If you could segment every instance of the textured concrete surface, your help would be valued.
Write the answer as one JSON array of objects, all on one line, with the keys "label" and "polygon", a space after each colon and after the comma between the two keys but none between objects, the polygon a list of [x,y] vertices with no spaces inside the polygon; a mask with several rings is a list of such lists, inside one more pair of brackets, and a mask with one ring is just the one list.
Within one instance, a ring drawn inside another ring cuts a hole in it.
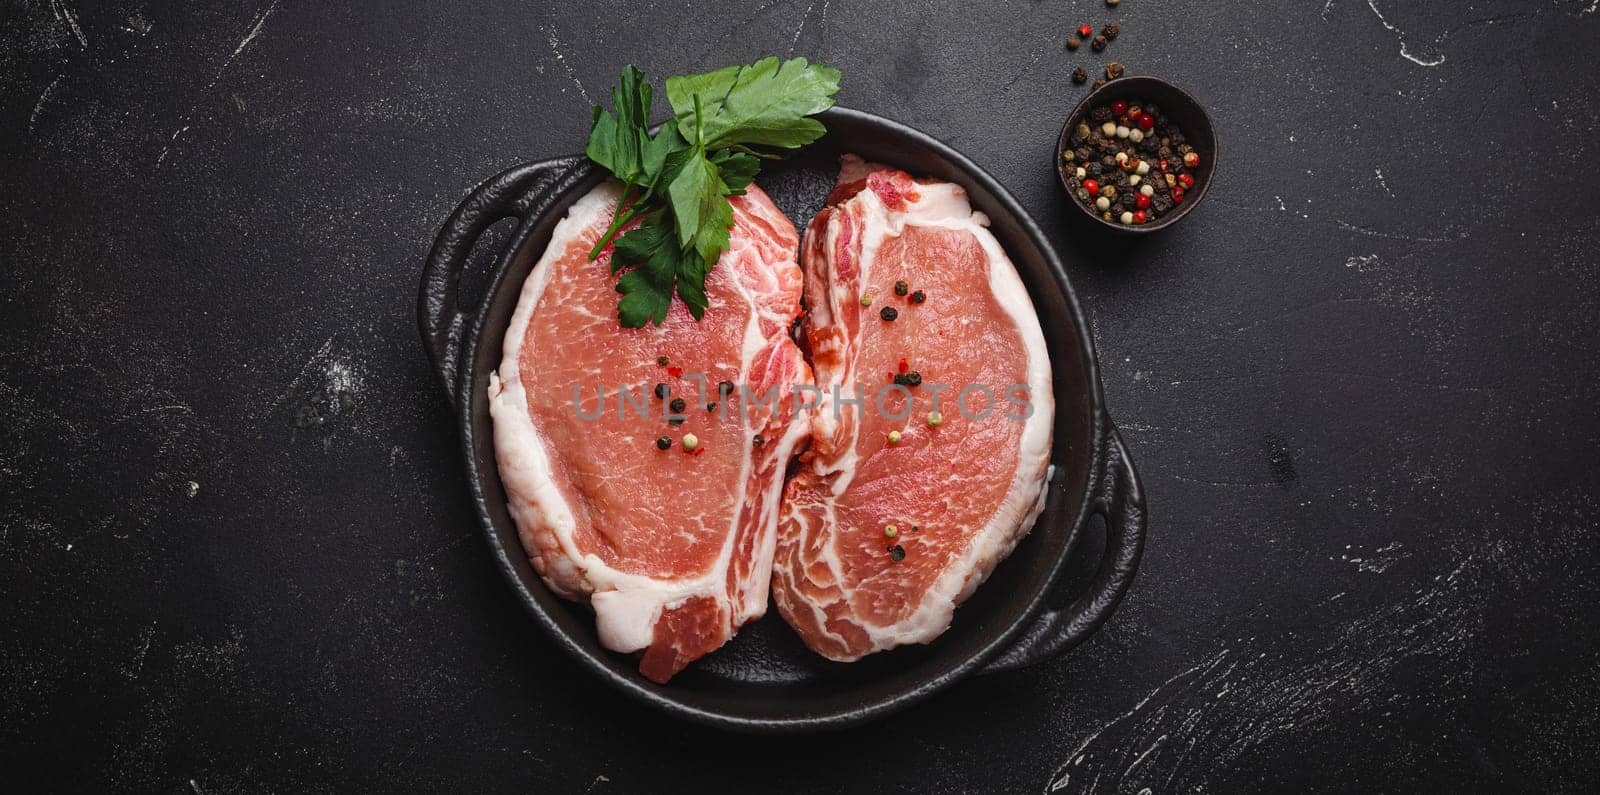
[{"label": "textured concrete surface", "polygon": [[[201,5],[110,0],[5,0],[0,9],[0,755],[6,779],[39,788],[189,792],[451,789],[602,793],[679,789],[1140,792],[1258,789],[1592,789],[1600,775],[1600,637],[1593,615],[1598,583],[1600,218],[1589,206],[1600,149],[1600,12],[1591,0],[1334,0],[1266,5],[1172,1],[932,3],[835,0],[692,4],[249,0]],[[1153,520],[1140,582],[1105,630],[1070,656],[1019,673],[971,681],[911,712],[844,734],[781,740],[737,738],[681,725],[622,699],[561,655],[526,617],[492,568],[468,503],[449,409],[423,359],[412,316],[419,265],[437,226],[471,184],[507,165],[579,150],[590,110],[628,61],[660,77],[772,54],[801,53],[844,69],[842,103],[898,119],[946,140],[992,171],[1055,236],[1097,335],[1109,402],[1146,480]],[[1210,198],[1183,225],[1126,250],[1078,241],[1048,162],[1060,120],[1082,94],[1067,75],[1114,59],[1185,86],[1208,104],[1225,151]],[[1064,50],[1069,28],[1116,18],[1124,32],[1104,55]]]}]

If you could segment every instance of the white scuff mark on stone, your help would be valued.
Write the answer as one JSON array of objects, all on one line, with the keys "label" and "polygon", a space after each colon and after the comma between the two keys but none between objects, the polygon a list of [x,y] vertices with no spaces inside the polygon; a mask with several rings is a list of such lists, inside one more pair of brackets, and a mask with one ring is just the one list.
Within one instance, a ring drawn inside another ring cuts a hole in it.
[{"label": "white scuff mark on stone", "polygon": [[[222,63],[215,72],[211,80],[199,93],[202,98],[215,88],[228,68],[257,37],[261,31],[267,18],[276,10],[279,0],[273,0],[256,18],[250,29],[234,50]],[[173,145],[179,136],[191,127],[190,123],[195,111],[200,107],[198,102],[189,109],[182,120],[181,125],[172,135],[167,145],[162,149],[156,161],[158,167],[168,156]]]},{"label": "white scuff mark on stone", "polygon": [[142,37],[147,35],[154,25],[143,17],[138,11],[127,17],[127,23],[124,27],[128,30],[136,33]]},{"label": "white scuff mark on stone", "polygon": [[1369,553],[1352,555],[1348,553],[1341,554],[1340,560],[1357,566],[1358,570],[1365,573],[1381,574],[1385,572],[1396,563],[1405,558],[1409,557],[1409,553],[1401,552],[1403,545],[1399,542],[1391,542]]},{"label": "white scuff mark on stone", "polygon": [[572,65],[568,62],[563,51],[563,45],[554,26],[549,24],[545,29],[549,46],[556,61],[563,69],[570,80],[587,103],[591,105],[596,104],[588,94]]},{"label": "white scuff mark on stone", "polygon": [[[1068,761],[1062,768],[1080,767],[1087,758],[1087,750],[1102,733],[1139,713],[1146,705],[1166,688],[1202,670],[1207,674],[1224,661],[1229,655],[1229,649],[1225,648],[1208,659],[1170,678],[1152,690],[1131,709],[1115,718],[1087,736],[1068,757]],[[1062,771],[1050,784],[1048,791],[1053,792],[1064,789],[1071,784],[1071,769]]]},{"label": "white scuff mark on stone", "polygon": [[[1336,612],[1312,616],[1320,624],[1332,624],[1330,641],[1305,650],[1280,641],[1268,647],[1253,637],[1239,640],[1151,690],[1133,709],[1093,731],[1047,779],[1046,792],[1208,791],[1210,775],[1305,727],[1339,726],[1388,704],[1410,705],[1394,697],[1396,681],[1423,666],[1461,670],[1483,628],[1482,615],[1490,590],[1483,581],[1505,562],[1507,545],[1499,544],[1465,555],[1453,570],[1409,591],[1397,601],[1353,615]],[[1455,690],[1437,689],[1411,698],[1455,695]],[[1397,542],[1381,548],[1391,555],[1400,548]],[[1331,605],[1344,591],[1319,605]]]},{"label": "white scuff mark on stone", "polygon": [[1378,184],[1390,198],[1394,198],[1394,195],[1390,189],[1386,182],[1381,168],[1375,168],[1374,170]]},{"label": "white scuff mark on stone", "polygon": [[1588,7],[1580,11],[1578,15],[1580,17],[1594,13],[1600,6],[1600,0],[1594,0]]},{"label": "white scuff mark on stone", "polygon": [[182,133],[190,129],[190,125],[185,124],[173,132],[169,140],[169,144],[163,148],[156,161],[156,165],[160,165],[170,153],[171,147]]},{"label": "white scuff mark on stone", "polygon": [[1400,45],[1400,56],[1420,66],[1427,67],[1435,67],[1444,63],[1446,59],[1444,54],[1440,53],[1436,59],[1430,61],[1421,59],[1413,55],[1408,51],[1405,38],[1406,34],[1396,26],[1387,21],[1376,5],[1376,0],[1368,0],[1368,5],[1384,27],[1391,32],[1395,33]]},{"label": "white scuff mark on stone", "polygon": [[361,392],[364,385],[364,380],[360,374],[349,362],[336,358],[330,360],[325,368],[325,378],[328,395],[336,397],[346,395],[354,398]]},{"label": "white scuff mark on stone", "polygon": [[41,94],[37,101],[29,118],[27,130],[30,135],[34,132],[36,122],[42,110],[46,104],[51,94],[65,75],[57,75],[55,79],[51,82]]},{"label": "white scuff mark on stone", "polygon": [[815,0],[812,1],[802,14],[798,25],[794,32],[788,51],[788,53],[792,54],[804,29],[809,16],[816,4]]},{"label": "white scuff mark on stone", "polygon": [[138,646],[129,664],[122,671],[123,675],[132,680],[138,678],[140,674],[156,631],[157,623],[153,622],[141,632]]},{"label": "white scuff mark on stone", "polygon": [[77,21],[76,17],[70,8],[66,6],[59,0],[51,0],[52,9],[55,14],[57,21],[65,21],[68,26],[83,48],[87,50],[89,43]]},{"label": "white scuff mark on stone", "polygon": [[1335,0],[1327,0],[1320,14],[1320,17],[1325,20],[1328,18],[1328,14],[1333,8]]},{"label": "white scuff mark on stone", "polygon": [[277,0],[273,0],[266,10],[258,16],[249,32],[239,43],[234,51],[223,64],[223,69],[240,55],[244,50],[259,34],[267,18],[275,9],[277,5]]},{"label": "white scuff mark on stone", "polygon": [[329,354],[335,341],[335,336],[330,336],[317,351],[303,364],[301,368],[279,396],[263,411],[252,417],[252,422],[263,414],[271,412],[287,401],[296,388],[313,369],[316,364]]},{"label": "white scuff mark on stone", "polygon": [[192,499],[197,496],[200,490],[200,484],[195,481],[188,481],[186,485],[186,496]]},{"label": "white scuff mark on stone", "polygon": [[1355,255],[1348,258],[1345,263],[1345,268],[1353,268],[1358,272],[1365,273],[1373,271],[1378,269],[1380,261],[1378,255],[1374,254],[1367,255]]},{"label": "white scuff mark on stone", "polygon": [[1388,239],[1406,240],[1416,242],[1443,243],[1466,239],[1468,235],[1464,231],[1453,238],[1446,238],[1418,236],[1396,233],[1388,233],[1350,224],[1341,220],[1336,220],[1337,226],[1346,231],[1353,232],[1366,236]]},{"label": "white scuff mark on stone", "polygon": [[[799,24],[794,33],[787,53],[792,55],[797,45],[800,37],[805,28],[811,13],[816,4],[816,0],[812,0],[801,17]],[[832,0],[823,0],[821,12],[819,16],[819,24],[825,22],[829,4]]]}]

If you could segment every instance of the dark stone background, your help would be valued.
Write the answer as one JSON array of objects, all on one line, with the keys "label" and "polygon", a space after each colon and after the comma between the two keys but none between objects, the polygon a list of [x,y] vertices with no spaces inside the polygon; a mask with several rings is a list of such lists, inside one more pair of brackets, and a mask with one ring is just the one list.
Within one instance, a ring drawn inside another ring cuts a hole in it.
[{"label": "dark stone background", "polygon": [[[27,788],[184,792],[452,789],[598,793],[698,789],[931,791],[1592,788],[1600,777],[1600,650],[1595,622],[1600,425],[1597,413],[1599,14],[1593,0],[1206,2],[896,2],[783,0],[724,4],[464,2],[2,0],[0,33],[0,780]],[[1097,334],[1109,400],[1145,478],[1154,518],[1140,582],[1106,629],[1072,655],[1024,672],[971,681],[906,714],[845,734],[776,740],[737,738],[681,724],[626,702],[553,650],[494,572],[469,507],[450,416],[413,330],[416,276],[435,229],[472,183],[510,164],[579,150],[591,107],[630,60],[660,77],[778,53],[804,53],[844,69],[842,101],[939,135],[995,173],[1056,237]],[[1188,87],[1209,105],[1226,151],[1210,198],[1189,221],[1129,251],[1085,244],[1057,220],[1066,204],[1047,165],[1058,124],[1082,92],[1066,75],[1114,58]],[[1104,57],[1062,48],[1069,27],[1116,17],[1125,31]]]}]

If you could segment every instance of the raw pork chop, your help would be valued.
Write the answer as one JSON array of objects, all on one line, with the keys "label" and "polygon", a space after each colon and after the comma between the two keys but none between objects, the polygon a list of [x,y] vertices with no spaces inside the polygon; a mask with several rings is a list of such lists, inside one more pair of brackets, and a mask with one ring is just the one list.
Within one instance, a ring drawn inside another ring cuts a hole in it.
[{"label": "raw pork chop", "polygon": [[[499,471],[520,536],[535,569],[556,593],[592,603],[602,645],[620,652],[644,651],[639,670],[653,681],[664,682],[691,661],[720,647],[744,622],[761,616],[766,610],[776,522],[787,461],[808,430],[804,417],[795,417],[792,384],[810,382],[810,370],[787,332],[800,312],[801,274],[796,262],[797,234],[793,225],[756,185],[732,200],[735,222],[729,245],[705,285],[711,306],[698,323],[676,299],[663,326],[633,329],[620,328],[609,251],[591,263],[586,255],[612,219],[620,189],[608,182],[579,200],[555,229],[548,249],[525,282],[504,342],[504,358],[489,388]],[[670,426],[653,391],[659,382],[688,404],[682,426]],[[782,397],[763,406],[716,394],[720,381],[745,386],[758,398],[775,386]],[[619,418],[618,385],[631,388],[626,419]],[[689,432],[699,438],[699,448],[690,455],[680,441]],[[666,452],[656,447],[661,435],[674,441]],[[706,378],[705,397],[691,376]],[[648,407],[650,418],[640,419],[638,403]]]},{"label": "raw pork chop", "polygon": [[[786,490],[772,585],[780,612],[812,649],[833,660],[848,661],[902,644],[930,642],[949,626],[955,606],[965,600],[1028,531],[1042,509],[1054,414],[1049,361],[1037,315],[1014,267],[960,187],[946,183],[917,183],[906,173],[874,166],[847,155],[837,188],[807,230],[802,253],[808,312],[805,328],[819,387],[826,392],[812,418],[812,445]],[[917,373],[922,383],[907,393],[887,392],[880,411],[874,396],[893,382],[897,373]],[[967,396],[968,417],[957,406],[958,391],[970,384],[991,389],[994,410],[979,419],[987,402],[975,388]],[[939,395],[940,424],[932,427],[935,383],[952,387]],[[859,383],[868,398],[864,406],[842,403]],[[901,280],[913,295],[896,295]]]}]

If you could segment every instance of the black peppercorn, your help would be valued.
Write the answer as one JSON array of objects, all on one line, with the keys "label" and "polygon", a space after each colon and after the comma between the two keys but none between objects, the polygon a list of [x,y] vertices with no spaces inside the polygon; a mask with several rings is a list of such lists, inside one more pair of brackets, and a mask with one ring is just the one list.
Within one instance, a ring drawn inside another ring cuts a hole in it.
[{"label": "black peppercorn", "polygon": [[913,387],[921,386],[922,378],[919,372],[915,371],[911,371],[904,376],[905,385]]},{"label": "black peppercorn", "polygon": [[670,437],[662,436],[656,440],[656,445],[659,450],[668,450],[672,445],[672,441]]},{"label": "black peppercorn", "polygon": [[660,366],[666,366],[670,363],[670,359],[666,355],[662,355],[657,357],[657,364]]},{"label": "black peppercorn", "polygon": [[1066,46],[1068,50],[1076,50],[1081,46],[1082,40],[1075,36],[1070,36],[1066,41]]},{"label": "black peppercorn", "polygon": [[1120,34],[1120,25],[1116,22],[1110,22],[1103,27],[1101,35],[1108,41],[1113,40]]},{"label": "black peppercorn", "polygon": [[734,392],[736,386],[730,381],[721,381],[718,385],[718,389],[719,397],[726,398]]},{"label": "black peppercorn", "polygon": [[1091,42],[1091,47],[1094,52],[1101,52],[1105,50],[1108,40],[1104,35],[1097,35]]},{"label": "black peppercorn", "polygon": [[657,398],[664,398],[670,393],[667,385],[663,383],[657,383],[654,388],[654,393]]},{"label": "black peppercorn", "polygon": [[913,293],[910,297],[910,299],[913,304],[922,304],[926,299],[925,293],[919,290]]},{"label": "black peppercorn", "polygon": [[668,404],[671,411],[676,414],[680,414],[684,412],[686,408],[686,401],[682,398],[675,398]]},{"label": "black peppercorn", "polygon": [[1078,67],[1073,70],[1072,79],[1075,84],[1082,85],[1088,81],[1088,75],[1084,68]]},{"label": "black peppercorn", "polygon": [[898,311],[894,308],[885,306],[880,312],[880,316],[882,320],[891,322],[897,319],[898,315]]},{"label": "black peppercorn", "polygon": [[900,562],[906,557],[906,553],[902,545],[895,545],[894,546],[888,547],[887,550],[890,554],[891,561],[896,562]]},{"label": "black peppercorn", "polygon": [[1102,106],[1093,109],[1090,114],[1091,121],[1102,123],[1113,119],[1113,115],[1108,107]]},{"label": "black peppercorn", "polygon": [[685,419],[681,417],[676,417],[668,420],[668,424],[673,427],[678,427],[685,423]]},{"label": "black peppercorn", "polygon": [[764,443],[764,438],[761,434],[757,434],[753,436],[752,442],[754,446],[762,446]]},{"label": "black peppercorn", "polygon": [[906,296],[909,291],[909,287],[906,281],[897,281],[894,286],[894,292],[896,296]]},{"label": "black peppercorn", "polygon": [[906,386],[906,374],[898,373],[892,377],[892,383],[897,386]]},{"label": "black peppercorn", "polygon": [[717,408],[718,403],[714,401],[706,404],[706,411],[711,412],[715,412]]},{"label": "black peppercorn", "polygon": [[1107,79],[1113,80],[1122,77],[1125,72],[1124,66],[1119,62],[1110,62],[1105,68],[1105,72]]},{"label": "black peppercorn", "polygon": [[1096,78],[1092,84],[1092,89],[1097,89],[1103,87],[1106,83],[1105,79],[1100,78]]}]

